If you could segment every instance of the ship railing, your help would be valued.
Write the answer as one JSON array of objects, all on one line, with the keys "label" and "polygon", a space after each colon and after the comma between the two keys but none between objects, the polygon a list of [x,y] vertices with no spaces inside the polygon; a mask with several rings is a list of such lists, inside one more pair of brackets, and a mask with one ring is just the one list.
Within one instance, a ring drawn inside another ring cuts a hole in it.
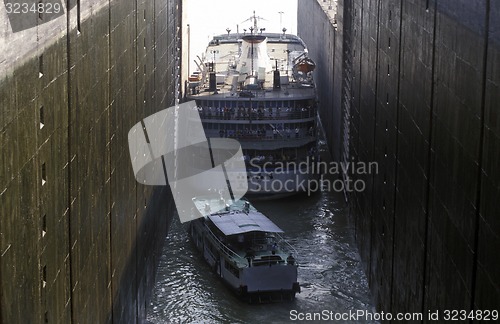
[{"label": "ship railing", "polygon": [[291,168],[295,169],[300,168],[304,168],[313,164],[314,162],[314,156],[310,155],[302,158],[279,158],[281,159],[275,158],[271,159],[267,157],[260,158],[256,156],[251,158],[246,158],[245,161],[248,171],[254,171],[271,170],[274,168],[287,169]]},{"label": "ship railing", "polygon": [[226,120],[247,120],[251,121],[260,120],[278,120],[299,119],[303,119],[315,117],[315,113],[312,109],[307,111],[284,113],[273,113],[275,114],[264,113],[260,114],[256,113],[247,114],[229,113],[212,112],[200,111],[200,118],[203,119]]},{"label": "ship railing", "polygon": [[[295,249],[287,240],[277,233],[272,233],[272,236],[268,237],[268,238],[256,239],[252,240],[253,245],[263,247],[262,249],[267,249],[268,245],[272,251],[272,248],[273,244],[275,244],[277,250],[290,253],[291,252],[297,255],[297,251]],[[269,242],[269,238],[273,239]]]},{"label": "ship railing", "polygon": [[297,252],[295,248],[284,238],[281,235],[277,234],[276,235],[279,239],[279,244],[284,245],[286,246],[289,251],[293,251],[291,252],[296,256],[297,256]]},{"label": "ship railing", "polygon": [[261,256],[261,258],[259,259],[252,260],[252,266],[274,265],[277,264],[285,264],[285,260],[282,259],[281,256],[275,255],[268,255],[266,256]]},{"label": "ship railing", "polygon": [[289,141],[298,139],[309,138],[314,138],[314,133],[303,128],[296,132],[295,130],[288,132],[280,131],[280,133],[273,134],[271,130],[260,134],[239,134],[233,130],[227,131],[221,130],[223,131],[211,130],[206,131],[206,135],[209,137],[233,138],[238,140],[247,141],[257,140],[262,141]]},{"label": "ship railing", "polygon": [[230,248],[215,235],[209,227],[205,224],[206,229],[210,239],[215,243],[219,251],[220,251],[226,256],[229,258],[236,259],[236,260],[242,262],[243,264],[247,264],[244,258]]},{"label": "ship railing", "polygon": [[[296,260],[297,252],[293,246],[285,239],[277,233],[272,233],[272,236],[262,239],[256,239],[252,240],[253,246],[262,251],[271,251],[275,250],[277,253],[286,254],[290,253],[295,256],[291,264],[296,264]],[[278,255],[264,255],[258,259],[252,260],[252,265],[255,266],[264,265],[281,264],[285,264],[285,259]],[[289,264],[289,260],[290,259],[286,258],[286,264]]]}]

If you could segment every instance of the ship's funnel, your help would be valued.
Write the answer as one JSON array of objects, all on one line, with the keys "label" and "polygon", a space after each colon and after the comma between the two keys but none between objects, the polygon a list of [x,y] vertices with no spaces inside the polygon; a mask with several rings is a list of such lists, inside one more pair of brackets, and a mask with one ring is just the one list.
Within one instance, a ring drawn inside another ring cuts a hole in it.
[{"label": "ship's funnel", "polygon": [[273,89],[278,90],[281,88],[281,79],[280,72],[278,69],[278,61],[276,61],[276,66],[274,71],[273,72]]},{"label": "ship's funnel", "polygon": [[281,88],[281,80],[280,71],[278,70],[274,70],[273,73],[273,89],[275,89],[277,90]]},{"label": "ship's funnel", "polygon": [[247,72],[249,75],[256,76],[260,79],[264,79],[265,76],[256,75],[259,73],[263,73],[268,66],[269,62],[269,57],[267,53],[267,41],[265,36],[261,35],[247,35],[242,38],[243,42],[242,43],[241,54],[237,70],[241,73]]},{"label": "ship's funnel", "polygon": [[211,91],[212,92],[217,90],[216,81],[216,76],[215,72],[210,72],[209,77],[209,91]]}]

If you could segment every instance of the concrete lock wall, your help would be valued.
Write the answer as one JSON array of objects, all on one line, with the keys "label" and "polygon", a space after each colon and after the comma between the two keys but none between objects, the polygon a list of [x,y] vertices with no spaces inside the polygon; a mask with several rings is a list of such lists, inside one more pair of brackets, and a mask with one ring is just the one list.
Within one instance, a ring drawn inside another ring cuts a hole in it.
[{"label": "concrete lock wall", "polygon": [[500,115],[497,110],[500,99],[500,2],[488,0],[471,1],[467,0],[299,0],[298,34],[306,41],[311,54],[318,64],[316,74],[319,90],[321,114],[332,154],[337,161],[378,162],[379,174],[361,177],[366,183],[365,191],[347,194],[351,218],[356,231],[356,238],[377,308],[387,312],[423,312],[439,310],[497,309],[500,304],[500,261],[495,255],[500,247],[500,170]]},{"label": "concrete lock wall", "polygon": [[104,1],[98,0],[82,1],[70,0],[62,15],[26,14],[22,16],[8,15],[4,3],[0,3],[0,110],[0,287],[1,291],[0,318],[2,323],[135,323],[145,318],[148,294],[154,283],[155,268],[173,211],[173,204],[168,188],[142,186],[136,183],[130,161],[127,138],[129,129],[140,120],[175,103],[178,96],[179,52],[180,0],[151,1],[125,0]]}]

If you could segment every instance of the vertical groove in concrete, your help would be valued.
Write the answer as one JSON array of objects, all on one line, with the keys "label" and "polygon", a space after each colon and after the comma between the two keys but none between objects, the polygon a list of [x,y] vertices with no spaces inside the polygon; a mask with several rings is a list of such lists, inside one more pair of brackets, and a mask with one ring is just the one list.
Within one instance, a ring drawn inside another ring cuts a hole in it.
[{"label": "vertical groove in concrete", "polygon": [[[354,45],[353,55],[355,60],[355,64],[352,66],[357,67],[358,71],[355,71],[353,78],[357,80],[355,88],[353,84],[353,94],[352,99],[354,112],[349,116],[350,120],[350,139],[348,139],[350,147],[356,147],[355,143],[359,143],[360,138],[359,123],[359,110],[356,109],[359,105],[361,94],[361,83],[363,51],[361,50],[362,46]],[[359,236],[358,226],[359,218],[354,216],[355,235],[355,239],[357,243],[363,238]],[[365,16],[364,7],[364,2],[361,2],[360,15],[360,22],[358,27],[362,27],[364,22],[364,14]],[[363,33],[360,33],[359,40],[358,44],[363,44]],[[359,155],[356,150],[353,149],[353,155],[357,156],[359,160]],[[369,270],[371,266],[371,261],[366,265]],[[369,253],[370,253],[369,260],[371,260],[371,249]],[[359,59],[356,58],[356,49],[357,51],[357,55]]]},{"label": "vertical groove in concrete", "polygon": [[[112,255],[112,250],[111,248],[113,240],[113,227],[112,206],[113,208],[112,191],[110,187],[107,191],[108,202],[107,217],[108,226],[107,233],[107,242],[108,246],[107,251],[107,259],[109,260],[107,278],[107,289],[110,291],[114,291],[113,281],[111,277],[114,266]],[[111,9],[111,0],[107,0],[107,21],[108,19],[107,28],[107,35],[108,35],[106,43],[109,49],[111,48]],[[107,181],[111,181],[113,175],[112,162],[110,157],[107,164],[108,166]],[[110,151],[109,144],[111,137],[111,127],[108,128],[106,139],[107,137],[107,143],[108,151]],[[108,322],[115,323],[114,312],[111,310],[107,319]],[[107,54],[108,70],[110,69],[111,55],[111,50],[108,49]],[[106,100],[108,104],[112,102],[112,96],[111,91],[108,91]],[[113,295],[110,293],[107,299],[108,305],[113,305]],[[106,81],[109,86],[111,83],[111,75],[109,71],[106,75]],[[108,110],[108,125],[111,125],[111,121],[112,117]]]},{"label": "vertical groove in concrete", "polygon": [[[134,70],[137,70],[139,59],[139,48],[142,46],[139,44],[138,7],[138,0],[134,0],[133,3],[133,12],[132,12],[134,24],[134,40],[135,46],[134,50],[135,54]],[[139,237],[140,233],[138,232],[138,228],[139,218],[138,211],[141,205],[142,201],[139,201],[138,197],[139,195],[139,189],[137,183],[134,183],[134,190],[135,191],[134,198],[135,202],[134,219],[134,231],[136,232],[136,236]],[[134,88],[135,97],[134,106],[134,115],[136,120],[140,119],[138,99],[139,97],[138,95],[139,81],[136,80],[136,84]],[[138,253],[139,249],[134,249],[134,267],[138,270],[139,257]],[[134,304],[136,319],[135,317],[135,322],[138,323],[140,310],[139,301]],[[138,271],[134,271],[134,276],[135,290],[139,291],[139,287],[138,284],[139,280],[139,276]],[[138,301],[140,300],[138,297]]]},{"label": "vertical groove in concrete", "polygon": [[[71,323],[76,323],[77,321],[75,317],[73,291],[74,283],[72,275],[72,266],[71,257],[68,257],[69,269],[69,280],[70,292],[69,290]],[[66,189],[68,191],[67,206],[71,206],[71,169],[70,165],[72,148],[71,147],[71,141],[68,139],[67,148],[67,173],[68,185]],[[67,71],[71,70],[71,61],[72,61],[70,51],[71,46],[70,31],[70,16],[68,13],[66,21],[66,33],[67,63]],[[67,110],[68,117],[67,124],[71,125],[72,116],[71,111],[72,103],[71,96],[72,90],[70,76],[68,71],[67,83],[67,107],[63,108]],[[71,208],[67,208],[67,212],[68,250],[69,255],[71,255],[72,246],[71,225],[71,214],[72,216]],[[71,138],[71,131],[69,126],[67,129],[67,139]],[[65,3],[69,4],[69,0]]]},{"label": "vertical groove in concrete", "polygon": [[391,299],[389,309],[394,312],[393,303],[394,297],[396,294],[394,291],[394,286],[395,278],[394,280],[395,266],[396,245],[397,241],[396,239],[397,211],[397,195],[398,191],[397,186],[398,182],[399,162],[399,142],[400,120],[400,105],[399,101],[401,81],[400,83],[401,75],[402,49],[403,21],[403,10],[404,0],[400,0],[399,5],[399,12],[398,19],[399,17],[398,58],[397,84],[396,97],[396,114],[395,118],[396,122],[395,129],[396,134],[395,145],[395,156],[394,179],[395,184],[393,192],[393,200],[392,223],[393,231],[392,236],[393,236],[391,274]]},{"label": "vertical groove in concrete", "polygon": [[[374,211],[375,201],[377,197],[375,193],[376,188],[375,184],[377,175],[373,174],[371,181],[372,184],[371,189],[371,194],[369,195],[370,203],[368,215],[367,215],[370,219],[370,225],[369,236],[370,241],[369,252],[369,271],[368,276],[370,285],[373,287],[374,285],[373,281],[377,280],[375,277],[378,271],[374,271],[374,267],[378,267],[380,263],[374,262],[374,258],[378,258],[381,256],[376,254],[375,248],[379,247],[379,244],[374,242],[376,238],[375,232],[379,230],[373,225],[376,224],[378,225],[380,220],[375,217]],[[379,52],[377,49],[374,65],[375,75],[373,106],[373,119],[374,121],[372,138],[368,138],[369,141],[373,141],[372,148],[372,154],[371,159],[367,158],[366,160],[376,161],[379,162],[376,155],[376,151],[375,147],[377,138],[377,130],[376,123],[377,125],[378,102],[378,90],[379,80],[378,76],[379,70]],[[376,33],[375,48],[378,49],[379,45],[380,25],[380,14],[381,0],[377,0],[376,13],[369,11],[369,14],[375,14],[377,19],[376,28]],[[377,307],[380,307],[379,297],[375,297]],[[384,286],[381,284],[374,284],[379,288]],[[360,32],[361,35],[366,31],[363,29]],[[384,259],[384,255],[382,251],[382,262]],[[374,3],[372,0],[368,0],[370,2]],[[369,109],[370,105],[369,103],[367,107]],[[385,211],[385,204],[383,204],[384,209]],[[385,229],[383,229],[384,233],[385,235]]]},{"label": "vertical groove in concrete", "polygon": [[[435,73],[435,58],[436,40],[437,0],[434,0],[433,21],[433,34],[432,41],[433,45],[432,49],[431,72],[430,100],[429,119],[429,127],[427,136],[429,145],[427,151],[427,165],[426,172],[427,176],[425,202],[425,211],[424,213],[425,217],[424,249],[423,264],[424,268],[422,286],[422,293],[425,297],[426,292],[428,273],[427,269],[428,259],[428,254],[427,252],[430,238],[429,237],[430,215],[429,211],[430,209],[430,199],[431,181],[432,175],[431,170],[432,154],[433,118],[434,96],[435,86],[434,88]],[[421,304],[421,312],[425,312],[426,310],[425,298],[423,298]],[[429,1],[426,4],[426,10],[429,10]]]},{"label": "vertical groove in concrete", "polygon": [[478,159],[478,165],[477,174],[478,182],[475,202],[477,207],[476,212],[474,243],[473,250],[474,255],[472,272],[471,295],[471,303],[470,308],[471,310],[475,309],[476,282],[478,262],[478,250],[480,219],[481,193],[482,186],[483,154],[484,147],[485,119],[486,86],[487,80],[488,52],[490,25],[490,0],[486,0],[486,18],[484,36],[484,48],[481,86],[482,90],[481,97],[481,106],[480,119],[481,123],[479,139],[480,139],[478,154],[477,161]]}]

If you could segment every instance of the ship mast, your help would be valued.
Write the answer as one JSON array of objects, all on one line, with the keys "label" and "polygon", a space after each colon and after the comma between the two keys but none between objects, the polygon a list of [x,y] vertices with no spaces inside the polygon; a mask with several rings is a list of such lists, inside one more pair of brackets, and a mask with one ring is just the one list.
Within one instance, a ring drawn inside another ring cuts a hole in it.
[{"label": "ship mast", "polygon": [[[254,73],[254,43],[252,40],[251,45],[251,74],[253,77]],[[250,30],[251,28],[251,33],[253,36],[253,31],[251,27]],[[255,10],[254,13],[255,15]],[[256,25],[256,22],[255,23]]]},{"label": "ship mast", "polygon": [[248,21],[253,21],[253,31],[254,29],[257,33],[258,27],[258,20],[267,20],[262,17],[258,16],[256,16],[256,13],[254,9],[253,14],[254,15],[240,23],[244,23]]}]

